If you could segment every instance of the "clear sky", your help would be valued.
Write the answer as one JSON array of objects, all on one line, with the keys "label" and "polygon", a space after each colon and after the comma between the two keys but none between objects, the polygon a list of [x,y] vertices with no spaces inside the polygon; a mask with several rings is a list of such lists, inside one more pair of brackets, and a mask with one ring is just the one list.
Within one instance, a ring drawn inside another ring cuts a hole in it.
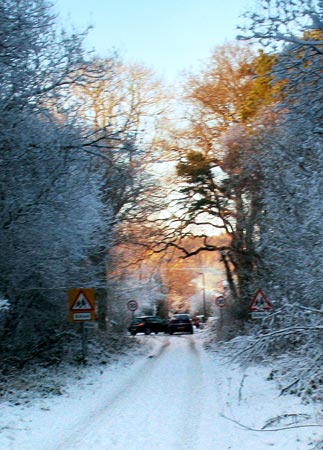
[{"label": "clear sky", "polygon": [[182,70],[198,66],[200,62],[207,59],[210,55],[213,48],[235,38],[236,34],[236,26],[239,21],[239,15],[249,7],[254,7],[255,0],[79,0],[53,0],[56,12],[58,12],[64,25],[73,25],[80,31],[90,24],[95,28],[91,30],[87,41],[89,48],[93,48],[102,56],[108,55],[113,48],[119,51],[126,61],[134,61],[142,63],[154,69],[169,81],[173,81]]}]

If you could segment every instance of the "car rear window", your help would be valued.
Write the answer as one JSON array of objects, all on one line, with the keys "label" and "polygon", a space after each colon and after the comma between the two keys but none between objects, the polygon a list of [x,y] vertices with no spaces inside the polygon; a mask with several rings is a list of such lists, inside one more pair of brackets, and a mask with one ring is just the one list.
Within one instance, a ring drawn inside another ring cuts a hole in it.
[{"label": "car rear window", "polygon": [[144,320],[141,318],[135,318],[137,319],[133,319],[132,322],[134,324],[136,324],[141,322]]},{"label": "car rear window", "polygon": [[173,319],[177,320],[188,321],[190,320],[190,316],[186,314],[176,314],[178,315],[174,315],[173,318]]},{"label": "car rear window", "polygon": [[161,322],[161,319],[160,318],[156,316],[157,317],[148,317],[147,316],[146,321],[150,323],[154,323]]}]

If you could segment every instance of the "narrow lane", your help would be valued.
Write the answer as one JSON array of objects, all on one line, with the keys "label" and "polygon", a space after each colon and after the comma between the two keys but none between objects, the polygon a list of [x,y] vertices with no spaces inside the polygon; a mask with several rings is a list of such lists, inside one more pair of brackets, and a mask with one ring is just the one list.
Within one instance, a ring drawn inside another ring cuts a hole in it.
[{"label": "narrow lane", "polygon": [[[310,447],[304,444],[305,433],[310,437],[314,431],[310,429],[294,428],[282,433],[261,430],[263,425],[271,418],[291,411],[287,404],[282,409],[282,401],[272,385],[272,402],[268,402],[268,381],[249,372],[249,376],[241,370],[221,363],[217,357],[205,351],[202,346],[203,340],[196,335],[163,335],[144,337],[159,345],[156,351],[129,371],[129,375],[122,379],[116,390],[112,390],[108,385],[105,393],[102,389],[102,401],[99,408],[93,409],[91,414],[84,414],[84,408],[80,407],[81,413],[79,419],[69,430],[65,428],[62,436],[50,450],[247,450],[305,450]],[[292,410],[297,414],[298,408]]]},{"label": "narrow lane", "polygon": [[138,450],[144,448],[165,450],[166,448],[191,450],[195,449],[194,442],[199,432],[201,399],[203,390],[203,371],[201,365],[200,350],[191,335],[179,335],[170,337],[164,336],[165,344],[161,353],[149,359],[135,379],[129,381],[115,397],[107,400],[104,408],[94,417],[90,417],[86,423],[73,433],[68,441],[62,442],[58,449],[71,450],[123,450],[127,449]]}]

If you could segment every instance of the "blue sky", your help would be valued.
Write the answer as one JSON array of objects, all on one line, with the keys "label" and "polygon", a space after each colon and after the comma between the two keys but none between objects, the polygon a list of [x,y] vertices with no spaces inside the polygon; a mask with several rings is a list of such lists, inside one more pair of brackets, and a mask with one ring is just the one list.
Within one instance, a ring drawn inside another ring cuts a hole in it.
[{"label": "blue sky", "polygon": [[169,81],[173,81],[182,70],[195,67],[208,58],[213,48],[235,38],[236,34],[236,25],[239,20],[239,15],[249,6],[254,6],[254,2],[249,0],[102,0],[54,0],[56,10],[60,15],[64,25],[73,25],[79,30],[83,29],[88,25],[94,25],[87,40],[89,47],[95,49],[101,56],[108,55],[112,49],[118,49],[126,61],[134,61],[142,63],[154,69]]}]

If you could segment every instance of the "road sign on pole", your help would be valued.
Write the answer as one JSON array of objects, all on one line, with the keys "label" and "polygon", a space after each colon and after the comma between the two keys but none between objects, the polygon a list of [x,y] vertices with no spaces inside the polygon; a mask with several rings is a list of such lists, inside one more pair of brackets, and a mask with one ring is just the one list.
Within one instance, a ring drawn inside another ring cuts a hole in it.
[{"label": "road sign on pole", "polygon": [[77,322],[81,324],[82,338],[82,348],[83,360],[86,361],[88,352],[87,345],[87,330],[84,324],[87,322],[96,321],[95,306],[94,288],[77,288],[68,290],[69,306],[69,321],[73,322]]},{"label": "road sign on pole", "polygon": [[251,303],[249,307],[249,311],[254,312],[262,312],[269,311],[272,309],[272,305],[269,301],[264,293],[261,289],[259,289],[254,296]]},{"label": "road sign on pole", "polygon": [[130,300],[130,302],[129,300],[127,304],[128,310],[129,310],[133,312],[137,310],[138,308],[138,303],[134,300]]},{"label": "road sign on pole", "polygon": [[95,307],[94,289],[90,288],[78,288],[74,289],[70,289],[68,293],[69,301],[69,320],[73,322],[81,322],[92,321],[96,320]]},{"label": "road sign on pole", "polygon": [[219,296],[217,297],[216,297],[215,301],[216,305],[220,307],[224,307],[225,305],[225,300],[224,296]]}]

